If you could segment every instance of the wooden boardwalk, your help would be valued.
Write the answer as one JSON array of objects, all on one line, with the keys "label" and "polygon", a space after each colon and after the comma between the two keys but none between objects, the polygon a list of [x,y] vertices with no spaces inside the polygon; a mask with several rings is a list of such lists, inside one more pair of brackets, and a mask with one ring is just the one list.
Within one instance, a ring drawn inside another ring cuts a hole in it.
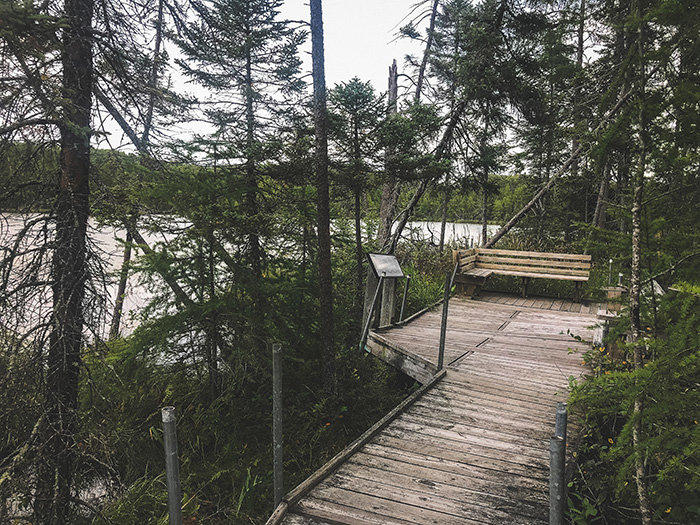
[{"label": "wooden boardwalk", "polygon": [[522,299],[512,296],[485,294],[479,301],[455,298],[450,301],[444,372],[435,376],[440,327],[441,308],[433,309],[401,325],[371,333],[368,345],[372,352],[403,368],[426,385],[342,454],[290,494],[268,523],[293,524],[462,524],[481,523],[504,524],[544,524],[548,522],[548,444],[553,431],[556,402],[566,401],[569,378],[578,378],[584,371],[580,353],[571,353],[569,349],[585,350],[586,346],[570,334],[590,339],[597,306],[550,299]]}]

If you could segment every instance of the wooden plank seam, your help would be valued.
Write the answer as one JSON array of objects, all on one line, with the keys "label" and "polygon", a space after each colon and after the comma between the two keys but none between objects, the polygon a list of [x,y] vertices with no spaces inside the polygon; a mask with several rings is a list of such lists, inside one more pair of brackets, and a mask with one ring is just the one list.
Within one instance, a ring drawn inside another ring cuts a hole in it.
[{"label": "wooden plank seam", "polygon": [[349,458],[364,446],[388,425],[402,414],[419,399],[428,392],[447,375],[447,369],[443,369],[432,377],[432,379],[421,387],[354,441],[303,482],[285,496],[268,520],[265,525],[279,525],[286,516],[290,508],[297,503],[315,487]]}]

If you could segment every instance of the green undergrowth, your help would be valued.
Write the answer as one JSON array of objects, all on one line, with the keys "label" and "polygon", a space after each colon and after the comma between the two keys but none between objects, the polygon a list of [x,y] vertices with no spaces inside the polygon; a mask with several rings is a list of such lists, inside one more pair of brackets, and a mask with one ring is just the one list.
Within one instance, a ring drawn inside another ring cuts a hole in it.
[{"label": "green undergrowth", "polygon": [[[643,339],[644,366],[637,370],[631,365],[633,349],[625,345],[621,336],[630,320],[621,317],[603,346],[591,349],[582,358],[593,370],[593,375],[573,388],[570,407],[584,426],[583,442],[578,451],[573,480],[569,489],[569,518],[571,523],[635,524],[640,522],[634,473],[635,455],[641,454],[646,469],[650,500],[655,523],[700,524],[700,392],[700,298],[691,293],[670,293],[661,300],[655,318],[664,331],[656,334],[648,318]],[[636,450],[632,443],[633,409],[636,398],[642,402],[640,442]]]},{"label": "green undergrowth", "polygon": [[[91,372],[84,398],[83,438],[79,443],[82,461],[94,463],[83,481],[86,486],[96,483],[109,490],[108,502],[101,513],[113,524],[167,524],[167,503],[160,410],[162,406],[171,405],[176,408],[179,453],[183,494],[183,512],[188,523],[263,523],[272,511],[272,477],[271,376],[267,365],[249,369],[245,374],[224,372],[223,390],[213,398],[193,369],[184,363],[157,363],[136,351],[136,345],[126,339],[112,343],[107,354],[91,363]],[[328,396],[321,391],[317,363],[303,360],[291,350],[284,355],[284,460],[287,491],[294,487],[398,404],[413,389],[413,381],[368,355],[353,349],[338,356],[338,395]]]}]

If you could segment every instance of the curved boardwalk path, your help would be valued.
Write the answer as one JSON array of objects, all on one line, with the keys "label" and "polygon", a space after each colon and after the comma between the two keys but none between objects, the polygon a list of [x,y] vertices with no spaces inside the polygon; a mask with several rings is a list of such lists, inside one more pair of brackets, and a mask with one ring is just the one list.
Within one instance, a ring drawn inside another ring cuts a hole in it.
[{"label": "curved boardwalk path", "polygon": [[445,362],[447,372],[429,380],[436,368],[441,312],[440,306],[419,316],[402,325],[373,332],[368,343],[370,350],[427,384],[399,409],[333,462],[288,495],[268,523],[303,524],[541,524],[548,523],[548,444],[553,431],[556,402],[566,400],[569,377],[578,378],[584,371],[580,353],[569,353],[569,349],[585,350],[585,346],[566,332],[591,340],[597,305],[583,305],[550,299],[522,299],[511,296],[487,294],[479,300],[456,298],[450,300]]}]

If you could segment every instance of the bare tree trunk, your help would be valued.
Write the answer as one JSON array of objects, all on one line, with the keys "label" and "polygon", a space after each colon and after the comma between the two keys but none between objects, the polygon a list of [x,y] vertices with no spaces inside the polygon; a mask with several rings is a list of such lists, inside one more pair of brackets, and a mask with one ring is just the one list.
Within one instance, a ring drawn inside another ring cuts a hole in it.
[{"label": "bare tree trunk", "polygon": [[414,100],[419,103],[420,101],[422,93],[425,75],[429,58],[434,40],[434,31],[438,8],[439,6],[440,0],[434,0],[431,12],[429,27],[427,35],[427,40],[420,68],[419,69]]},{"label": "bare tree trunk", "polygon": [[607,203],[611,170],[609,160],[603,167],[602,172],[602,176],[595,210],[592,222],[593,227],[602,228],[605,224],[607,216]]},{"label": "bare tree trunk", "polygon": [[[425,178],[419,185],[406,207],[399,215],[397,226],[391,238],[391,243],[388,253],[393,253],[395,250],[401,235],[415,207],[422,197],[433,181]],[[445,158],[449,153],[453,137],[454,131],[460,119],[465,108],[464,104],[459,104],[453,108],[450,120],[436,149],[434,154],[435,160],[439,162]]]},{"label": "bare tree trunk", "polygon": [[322,5],[322,0],[310,0],[310,13],[312,44],[312,67],[314,102],[315,146],[315,164],[317,192],[317,219],[319,254],[319,286],[321,339],[324,357],[324,387],[327,392],[335,392],[336,387],[332,279],[328,161],[328,119],[326,99]]},{"label": "bare tree trunk", "polygon": [[482,238],[481,246],[485,246],[488,241],[488,194],[486,188],[483,188],[482,195],[482,231],[481,240]]},{"label": "bare tree trunk", "polygon": [[[577,69],[580,73],[583,68],[585,26],[586,6],[586,0],[580,0],[579,24],[577,30],[577,44],[576,61]],[[582,86],[582,80],[578,78],[574,92],[575,104],[576,104],[575,113],[575,118],[577,123],[582,120],[580,106]],[[572,165],[572,171],[575,175],[579,169],[578,157]],[[572,151],[575,151],[579,145],[579,140],[575,138],[572,141]]]},{"label": "bare tree trunk", "polygon": [[446,232],[446,225],[447,221],[448,209],[450,198],[449,181],[449,177],[447,177],[445,183],[445,188],[443,200],[442,211],[441,224],[439,246],[439,253],[442,255],[444,251]]},{"label": "bare tree trunk", "polygon": [[[385,167],[385,181],[383,185],[380,204],[379,219],[379,224],[377,238],[381,249],[385,250],[389,244],[391,236],[391,225],[396,214],[401,185],[390,166],[391,162],[392,149],[387,147]],[[389,71],[388,89],[388,103],[387,112],[389,116],[396,114],[397,110],[398,90],[398,73],[395,59]],[[394,253],[390,248],[389,253]]]},{"label": "bare tree trunk", "polygon": [[359,187],[355,188],[354,202],[355,228],[356,260],[356,280],[355,303],[355,318],[357,321],[357,332],[361,332],[362,326],[363,309],[364,303],[364,276],[363,267],[364,257],[362,241],[362,233],[361,214],[362,210],[361,201],[362,193]]},{"label": "bare tree trunk", "polygon": [[127,230],[119,281],[110,327],[109,340],[113,340],[119,337],[127,284],[128,283],[129,265],[131,257],[133,237],[130,231]]},{"label": "bare tree trunk", "polygon": [[[391,226],[396,215],[398,202],[401,190],[401,182],[396,180],[395,176],[387,171],[387,180],[384,184],[380,206],[380,223],[377,237],[382,250],[388,253],[394,253],[398,240],[412,210],[422,196],[427,186],[421,185],[412,200],[413,204],[401,223],[397,233],[392,237]],[[414,100],[417,104],[421,100],[426,70],[434,39],[434,29],[440,0],[434,0],[432,7],[427,41],[417,79]],[[396,113],[398,96],[398,75],[395,59],[390,69],[389,80],[389,93],[388,110],[389,114]]]},{"label": "bare tree trunk", "polygon": [[34,517],[36,522],[43,525],[56,525],[70,523],[70,506],[78,413],[78,393],[84,321],[83,305],[88,272],[86,264],[86,243],[89,208],[90,130],[90,114],[92,99],[93,65],[92,58],[92,26],[93,0],[66,0],[62,59],[63,73],[64,123],[61,127],[61,170],[55,207],[56,237],[52,266],[53,309],[47,363],[44,407],[47,423],[46,441],[41,462],[38,467],[34,506]]}]

